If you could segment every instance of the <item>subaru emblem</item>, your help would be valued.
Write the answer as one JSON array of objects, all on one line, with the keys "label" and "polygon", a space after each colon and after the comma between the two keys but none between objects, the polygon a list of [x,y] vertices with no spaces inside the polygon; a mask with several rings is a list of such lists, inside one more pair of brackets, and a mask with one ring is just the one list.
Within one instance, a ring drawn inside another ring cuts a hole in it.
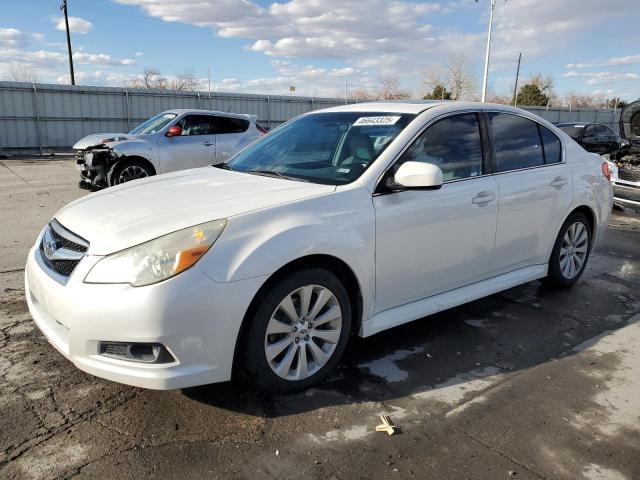
[{"label": "subaru emblem", "polygon": [[49,226],[48,225],[45,229],[42,242],[43,242],[43,248],[45,255],[48,259],[51,259],[53,255],[58,248],[57,243]]}]

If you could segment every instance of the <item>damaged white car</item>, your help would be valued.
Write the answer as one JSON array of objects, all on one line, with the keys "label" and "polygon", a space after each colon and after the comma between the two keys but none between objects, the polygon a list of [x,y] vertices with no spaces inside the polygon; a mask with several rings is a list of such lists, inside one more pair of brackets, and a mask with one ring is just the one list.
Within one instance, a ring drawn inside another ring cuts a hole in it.
[{"label": "damaged white car", "polygon": [[176,109],[163,112],[151,118],[128,133],[107,133],[88,135],[72,146],[76,152],[76,160],[81,173],[80,187],[95,190],[162,173],[205,166],[222,162],[266,132],[257,122],[254,115],[235,114],[212,111]]}]

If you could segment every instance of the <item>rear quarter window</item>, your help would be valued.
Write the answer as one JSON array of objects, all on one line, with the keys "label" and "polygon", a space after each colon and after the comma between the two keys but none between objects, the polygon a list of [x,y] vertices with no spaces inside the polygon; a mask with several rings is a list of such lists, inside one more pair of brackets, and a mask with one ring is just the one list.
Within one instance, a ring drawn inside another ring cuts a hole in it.
[{"label": "rear quarter window", "polygon": [[215,133],[218,134],[243,133],[249,128],[250,122],[244,119],[232,117],[216,117],[215,121],[216,125]]},{"label": "rear quarter window", "polygon": [[538,125],[542,139],[544,151],[545,161],[546,164],[562,162],[561,151],[562,149],[561,142],[557,135],[547,128],[541,125]]}]

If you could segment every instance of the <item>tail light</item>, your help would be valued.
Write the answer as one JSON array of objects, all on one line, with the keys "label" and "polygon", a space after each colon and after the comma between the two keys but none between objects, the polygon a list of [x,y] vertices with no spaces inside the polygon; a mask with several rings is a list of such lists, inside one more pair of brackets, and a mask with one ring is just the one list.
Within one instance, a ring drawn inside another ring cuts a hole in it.
[{"label": "tail light", "polygon": [[257,123],[256,122],[256,126],[257,130],[264,134],[268,133],[268,129]]},{"label": "tail light", "polygon": [[611,174],[609,166],[607,162],[606,161],[602,163],[602,172],[607,179],[608,180],[610,181],[611,177]]}]

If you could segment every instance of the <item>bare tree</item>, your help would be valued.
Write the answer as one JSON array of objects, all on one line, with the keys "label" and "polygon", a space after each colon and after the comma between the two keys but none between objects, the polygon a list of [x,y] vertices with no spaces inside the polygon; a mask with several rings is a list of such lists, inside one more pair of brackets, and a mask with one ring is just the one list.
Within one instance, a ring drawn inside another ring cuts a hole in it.
[{"label": "bare tree", "polygon": [[552,93],[554,89],[554,84],[553,80],[551,76],[546,76],[539,72],[538,73],[532,74],[529,78],[525,83],[530,84],[537,86],[541,93],[548,95]]},{"label": "bare tree", "polygon": [[425,87],[425,95],[432,96],[434,91],[445,92],[449,92],[451,100],[458,100],[471,98],[475,92],[476,80],[472,64],[464,54],[458,54],[449,58],[447,64],[442,68],[436,68],[429,71],[424,74],[423,83]]},{"label": "bare tree", "polygon": [[188,91],[196,89],[201,84],[192,71],[187,70],[176,75],[174,79],[168,80],[156,67],[149,67],[144,70],[142,74],[133,78],[129,83],[131,88],[166,90],[173,90]]},{"label": "bare tree", "polygon": [[564,100],[566,106],[573,108],[591,108],[596,107],[598,103],[598,99],[592,95],[578,93],[574,91],[570,91],[569,93],[565,95]]},{"label": "bare tree", "polygon": [[401,89],[399,85],[399,80],[395,77],[383,77],[379,79],[381,84],[380,88],[375,95],[375,100],[397,100],[408,99],[410,95],[409,91]]},{"label": "bare tree", "polygon": [[26,64],[16,63],[11,66],[9,70],[10,77],[13,81],[20,82],[24,82],[33,83],[38,82],[38,76],[36,70],[30,65]]},{"label": "bare tree", "polygon": [[363,88],[359,88],[351,93],[350,98],[355,101],[388,100],[400,100],[410,98],[410,92],[401,88],[399,84],[399,80],[395,77],[390,77],[389,76],[379,78],[380,87],[373,92]]},{"label": "bare tree", "polygon": [[373,100],[375,99],[375,95],[365,89],[361,88],[359,88],[352,92],[350,96],[351,100],[358,102],[368,101]]},{"label": "bare tree", "polygon": [[190,91],[195,90],[200,84],[199,80],[196,77],[191,71],[186,70],[182,73],[176,75],[175,79],[170,82],[169,88],[173,90]]},{"label": "bare tree", "polygon": [[467,98],[474,94],[475,86],[475,77],[473,67],[467,56],[461,53],[456,55],[451,58],[446,66],[449,89],[451,91],[453,100],[459,100]]}]

